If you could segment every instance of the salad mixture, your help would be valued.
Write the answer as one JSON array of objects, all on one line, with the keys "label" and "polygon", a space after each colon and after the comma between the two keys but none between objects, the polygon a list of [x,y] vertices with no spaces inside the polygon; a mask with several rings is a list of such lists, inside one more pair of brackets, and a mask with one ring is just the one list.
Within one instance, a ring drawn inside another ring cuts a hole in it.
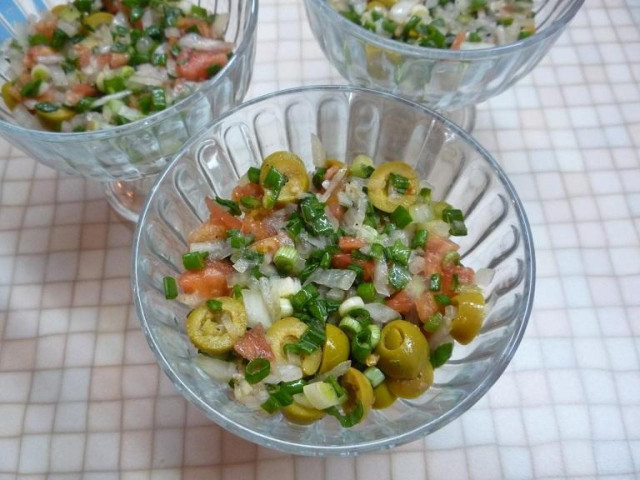
[{"label": "salad mixture", "polygon": [[415,45],[433,48],[461,50],[488,48],[513,42],[533,35],[535,31],[533,0],[330,0],[331,5],[348,19],[377,34]]},{"label": "salad mixture", "polygon": [[9,61],[11,80],[3,84],[1,91],[4,102],[18,122],[26,127],[68,132],[95,130],[128,123],[165,109],[197,88],[198,84],[216,75],[228,63],[233,45],[223,40],[227,14],[215,15],[205,9],[186,1],[166,0],[76,0],[68,4],[57,6],[19,28],[16,38],[6,41],[2,55]]},{"label": "salad mixture", "polygon": [[433,384],[434,370],[449,360],[455,341],[467,345],[479,333],[484,317],[484,296],[475,279],[483,274],[461,265],[457,245],[449,237],[467,234],[462,212],[449,204],[431,200],[431,189],[420,185],[417,173],[408,163],[394,161],[374,167],[371,158],[359,154],[350,165],[324,157],[320,143],[314,137],[317,169],[309,174],[297,155],[283,151],[270,154],[259,169],[251,167],[229,198],[206,198],[211,218],[188,235],[189,251],[181,257],[186,271],[177,278],[164,277],[165,296],[194,306],[186,320],[186,332],[198,351],[197,364],[213,378],[228,383],[236,400],[251,408],[273,414],[279,411],[292,423],[310,424],[330,414],[345,428],[362,422],[370,410],[387,408],[398,398],[416,398]]}]

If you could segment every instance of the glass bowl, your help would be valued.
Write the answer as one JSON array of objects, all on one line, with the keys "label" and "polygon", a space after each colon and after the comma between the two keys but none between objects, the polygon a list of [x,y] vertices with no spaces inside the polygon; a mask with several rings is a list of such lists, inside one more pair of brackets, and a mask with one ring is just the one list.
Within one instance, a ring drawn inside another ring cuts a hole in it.
[{"label": "glass bowl", "polygon": [[[234,55],[226,66],[213,78],[203,83],[197,91],[167,109],[145,118],[122,126],[92,132],[74,133],[61,133],[29,129],[16,124],[9,110],[0,102],[0,135],[21,150],[47,166],[66,173],[96,180],[105,183],[107,197],[115,210],[126,218],[135,221],[152,181],[147,178],[160,172],[169,160],[188,139],[219,115],[241,102],[247,91],[250,82],[255,54],[258,0],[189,0],[217,13],[228,13],[228,21],[225,30],[225,40],[235,42]],[[13,26],[25,23],[27,16],[65,1],[52,1],[47,8],[41,0],[2,0],[3,7],[0,11],[0,43],[16,34]],[[9,64],[0,58],[0,84],[8,80]]]},{"label": "glass bowl", "polygon": [[582,5],[585,0],[534,0],[536,16],[537,32],[531,37],[509,44],[486,49],[458,51],[421,47],[386,38],[351,22],[331,7],[327,0],[304,0],[307,16],[312,31],[329,61],[350,84],[377,89],[404,96],[412,100],[452,115],[452,119],[471,130],[473,123],[473,108],[459,111],[501,93],[533,69],[550,48]]},{"label": "glass bowl", "polygon": [[[351,454],[395,446],[433,432],[468,410],[500,376],[511,359],[523,335],[531,309],[534,291],[535,265],[531,234],[523,207],[507,177],[489,153],[459,127],[425,107],[393,95],[354,87],[307,87],[280,92],[252,100],[230,111],[186,144],[154,184],[142,212],[134,240],[132,282],[138,316],[147,339],[159,363],[179,391],[216,423],[232,432],[259,444],[298,455]],[[445,199],[464,211],[469,235],[459,239],[464,263],[474,268],[491,267],[496,273],[486,290],[488,314],[480,335],[468,346],[455,346],[452,360],[436,371],[434,387],[417,400],[399,400],[389,410],[373,411],[362,424],[345,430],[330,416],[308,427],[292,425],[277,414],[271,417],[248,409],[232,400],[228,387],[215,382],[197,367],[194,358],[196,351],[186,334],[184,324],[189,307],[177,301],[164,299],[162,277],[176,275],[182,270],[181,256],[187,250],[186,235],[209,217],[204,197],[213,195],[228,196],[239,177],[273,151],[292,150],[312,169],[311,133],[319,136],[329,157],[351,160],[357,154],[369,154],[377,164],[400,159],[414,166],[421,177],[433,185],[434,198]]]}]

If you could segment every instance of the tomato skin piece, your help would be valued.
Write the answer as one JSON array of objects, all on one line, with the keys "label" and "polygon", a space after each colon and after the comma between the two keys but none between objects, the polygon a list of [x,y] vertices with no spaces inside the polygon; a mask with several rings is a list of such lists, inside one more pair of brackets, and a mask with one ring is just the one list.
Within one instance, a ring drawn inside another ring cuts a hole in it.
[{"label": "tomato skin piece", "polygon": [[339,239],[339,243],[338,245],[340,249],[346,252],[349,252],[353,250],[357,250],[365,246],[365,242],[361,239],[354,237],[348,237],[344,236]]},{"label": "tomato skin piece", "polygon": [[354,261],[350,253],[339,253],[332,256],[331,264],[333,268],[340,269],[344,269],[353,264],[361,266],[363,269],[363,281],[368,282],[373,279],[373,274],[375,267],[375,262],[372,260],[365,261],[361,260],[356,260]]},{"label": "tomato skin piece", "polygon": [[235,187],[232,193],[232,200],[238,202],[239,202],[242,197],[254,197],[260,199],[262,199],[264,192],[261,186],[255,183],[250,183],[249,183]]},{"label": "tomato skin piece", "polygon": [[205,200],[210,213],[210,217],[209,222],[214,225],[224,226],[227,229],[238,229],[242,228],[242,221],[229,213],[222,207],[218,205],[215,201],[208,197]]},{"label": "tomato skin piece", "polygon": [[203,81],[209,78],[207,70],[211,66],[218,65],[223,68],[228,62],[227,54],[221,53],[199,51],[185,49],[181,51],[176,60],[177,65],[176,68],[178,76],[193,81]]},{"label": "tomato skin piece", "polygon": [[234,346],[234,351],[242,357],[250,361],[259,358],[264,358],[271,361],[275,359],[271,347],[266,338],[264,329],[261,323],[253,328],[247,331],[241,338],[237,340]]},{"label": "tomato skin piece", "polygon": [[373,279],[374,272],[375,268],[375,263],[372,259],[368,261],[358,261],[357,263],[361,266],[363,267],[363,281],[368,282],[372,281]]},{"label": "tomato skin piece", "polygon": [[256,241],[263,240],[277,235],[277,230],[269,225],[268,225],[266,221],[262,220],[257,216],[245,215],[242,221],[242,232],[246,235],[250,234],[254,235]]},{"label": "tomato skin piece", "polygon": [[336,190],[330,196],[327,201],[327,207],[331,215],[337,219],[338,221],[342,221],[345,211],[344,207],[339,203],[338,196],[336,192],[340,189],[336,188]]},{"label": "tomato skin piece", "polygon": [[405,290],[401,290],[385,301],[385,304],[399,313],[403,315],[407,315],[413,312],[415,303],[413,299],[407,294]]},{"label": "tomato skin piece", "polygon": [[419,297],[415,304],[417,313],[419,318],[421,322],[425,322],[433,315],[438,312],[439,308],[431,292],[426,291]]},{"label": "tomato skin piece", "polygon": [[180,275],[178,282],[181,289],[185,294],[199,294],[202,299],[209,299],[213,297],[220,297],[229,295],[230,290],[227,284],[227,279],[234,271],[230,263],[220,260],[209,260],[203,269],[196,271],[187,271]]}]

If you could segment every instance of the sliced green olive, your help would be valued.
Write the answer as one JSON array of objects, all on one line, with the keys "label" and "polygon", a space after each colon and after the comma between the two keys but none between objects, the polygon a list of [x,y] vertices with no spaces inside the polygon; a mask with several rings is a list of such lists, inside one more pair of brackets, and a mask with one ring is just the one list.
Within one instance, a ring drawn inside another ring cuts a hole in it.
[{"label": "sliced green olive", "polygon": [[409,379],[417,377],[424,368],[425,364],[429,362],[429,345],[421,331],[416,325],[404,320],[395,320],[385,325],[381,332],[381,338],[375,351],[380,357],[377,365],[387,377],[399,379]]},{"label": "sliced green olive", "polygon": [[15,96],[13,86],[11,82],[7,82],[3,84],[1,91],[3,100],[9,109],[12,110],[18,105],[19,101]]},{"label": "sliced green olive", "polygon": [[340,377],[339,383],[347,391],[347,401],[343,404],[343,408],[346,413],[353,411],[359,402],[362,404],[364,411],[363,420],[370,410],[374,402],[374,396],[373,389],[369,381],[362,372],[354,368],[350,368],[344,375]]},{"label": "sliced green olive", "polygon": [[94,29],[98,28],[102,25],[109,25],[113,21],[114,15],[110,13],[106,12],[97,12],[88,16],[84,19],[84,23],[88,26]]},{"label": "sliced green olive", "polygon": [[61,124],[64,121],[68,121],[76,115],[76,112],[65,107],[61,107],[56,110],[51,112],[44,112],[37,110],[36,112],[41,121],[45,126],[51,130],[58,131],[60,130]]},{"label": "sliced green olive", "polygon": [[384,382],[379,385],[373,390],[374,394],[374,398],[373,409],[383,409],[387,408],[393,404],[397,398],[390,390],[386,382]]},{"label": "sliced green olive", "polygon": [[[377,167],[369,179],[367,186],[369,199],[375,207],[385,212],[390,213],[394,211],[398,206],[409,207],[416,201],[419,188],[419,181],[418,176],[414,169],[406,163],[394,161],[383,164]],[[398,193],[389,187],[390,177],[392,173],[403,177],[407,179],[409,183],[408,187],[404,193]]]},{"label": "sliced green olive", "polygon": [[282,188],[278,197],[278,203],[287,203],[295,201],[301,197],[309,188],[309,179],[305,165],[299,157],[291,152],[281,151],[270,154],[264,161],[261,167],[259,180],[261,186],[266,189],[264,182],[268,172],[273,167],[288,179]]},{"label": "sliced green olive", "polygon": [[[282,363],[288,363],[287,354],[283,349],[286,344],[297,342],[307,329],[308,327],[305,323],[294,317],[285,317],[273,323],[266,333],[266,337],[271,346],[273,352],[277,362]],[[318,369],[322,360],[322,350],[318,349],[309,355],[301,355],[301,367],[304,375],[313,375]]]},{"label": "sliced green olive", "polygon": [[455,340],[464,345],[468,344],[476,337],[480,330],[484,319],[484,309],[485,301],[481,292],[476,290],[471,290],[460,293],[451,299],[453,305],[457,307],[457,313],[452,323],[451,335]]},{"label": "sliced green olive", "polygon": [[419,396],[426,391],[433,383],[433,369],[431,363],[427,362],[424,368],[416,378],[410,379],[395,379],[391,378],[386,381],[389,391],[394,395],[401,398],[411,399]]},{"label": "sliced green olive", "polygon": [[233,347],[236,340],[245,333],[247,324],[246,313],[242,302],[230,297],[218,297],[217,300],[223,305],[219,311],[212,311],[205,303],[197,307],[188,315],[186,328],[188,336],[196,347],[203,352],[211,354],[220,354],[230,351]]},{"label": "sliced green olive", "polygon": [[325,412],[311,407],[303,406],[295,401],[289,405],[282,408],[281,411],[286,418],[293,423],[304,425],[308,425],[320,419],[325,416]]},{"label": "sliced green olive", "polygon": [[321,374],[329,371],[342,362],[348,360],[350,347],[349,344],[349,340],[345,333],[339,328],[331,324],[326,324],[325,330],[326,336],[325,344],[323,350],[321,363],[319,373]]}]

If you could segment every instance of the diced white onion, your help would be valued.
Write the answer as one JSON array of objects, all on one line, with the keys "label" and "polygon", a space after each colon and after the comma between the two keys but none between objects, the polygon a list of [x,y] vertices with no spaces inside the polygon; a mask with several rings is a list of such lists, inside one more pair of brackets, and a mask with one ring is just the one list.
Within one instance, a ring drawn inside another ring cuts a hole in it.
[{"label": "diced white onion", "polygon": [[44,55],[36,56],[36,61],[43,64],[47,65],[58,64],[62,63],[64,60],[64,56],[59,54],[50,54],[48,55]]},{"label": "diced white onion", "polygon": [[414,275],[405,288],[405,290],[410,297],[415,300],[415,299],[419,298],[426,289],[426,286],[422,277],[418,275]]},{"label": "diced white onion", "polygon": [[280,298],[283,297],[287,297],[296,293],[302,288],[299,278],[288,277],[283,278],[275,278],[271,279],[272,286],[272,290],[273,294]]},{"label": "diced white onion", "polygon": [[374,286],[377,292],[381,295],[386,296],[390,295],[389,283],[388,278],[388,268],[385,260],[376,260],[375,264],[374,275]]},{"label": "diced white onion", "polygon": [[292,315],[294,311],[293,307],[290,300],[286,298],[280,298],[280,314],[282,318],[287,317]]},{"label": "diced white onion", "polygon": [[363,308],[369,312],[371,316],[372,322],[379,324],[383,324],[396,319],[400,318],[400,314],[398,312],[384,304],[378,303],[365,304]]},{"label": "diced white onion", "polygon": [[268,313],[269,311],[270,320],[274,321],[280,318],[280,300],[279,296],[275,295],[272,290],[271,285],[270,279],[262,277],[258,281],[259,289],[266,306]]},{"label": "diced white onion", "polygon": [[303,377],[303,373],[300,367],[295,365],[286,364],[282,364],[276,366],[277,373],[281,380],[281,381],[286,382],[297,380]]},{"label": "diced white onion", "polygon": [[228,382],[237,372],[235,364],[200,354],[196,355],[196,363],[202,370],[214,379],[223,382]]},{"label": "diced white onion", "polygon": [[339,289],[338,289],[333,288],[328,290],[326,294],[326,298],[332,300],[337,301],[341,301],[343,300],[345,296],[345,292]]},{"label": "diced white onion", "polygon": [[260,324],[267,328],[271,326],[272,322],[267,306],[260,292],[252,289],[247,289],[242,291],[243,303],[244,304],[247,316],[247,323],[249,327],[254,327]]},{"label": "diced white onion", "polygon": [[338,311],[340,316],[344,317],[349,312],[354,309],[363,308],[364,306],[364,302],[362,298],[358,296],[354,296],[346,300],[339,306]]},{"label": "diced white onion", "polygon": [[226,53],[230,52],[234,46],[233,43],[206,38],[194,33],[190,33],[180,38],[178,42],[181,47],[194,49],[196,50],[213,52]]},{"label": "diced white onion", "polygon": [[141,19],[142,25],[145,30],[154,24],[154,14],[152,9],[150,8],[146,8]]},{"label": "diced white onion", "polygon": [[495,275],[495,270],[488,268],[479,268],[475,273],[475,280],[478,285],[482,286],[486,286],[491,283]]},{"label": "diced white onion", "polygon": [[429,233],[444,237],[449,237],[449,228],[450,228],[449,224],[441,220],[433,220],[428,222],[427,223],[426,228]]},{"label": "diced white onion", "polygon": [[419,273],[423,271],[425,266],[425,260],[423,256],[417,255],[413,252],[412,253],[409,260],[409,265],[408,265],[410,273],[414,274],[414,275]]},{"label": "diced white onion", "polygon": [[64,20],[59,20],[57,24],[57,28],[58,28],[64,32],[67,36],[71,37],[75,36],[78,32],[78,28],[74,25]]},{"label": "diced white onion", "polygon": [[166,28],[164,32],[166,37],[169,38],[179,38],[180,36],[180,32],[178,28],[174,27],[168,27],[170,28]]},{"label": "diced white onion", "polygon": [[222,240],[215,240],[217,241],[205,242],[194,242],[189,245],[190,252],[208,252],[209,256],[208,258],[215,259],[222,259],[227,257],[232,253],[232,249],[230,245],[226,241]]},{"label": "diced white onion", "polygon": [[316,382],[304,386],[303,391],[306,398],[313,407],[322,410],[339,404],[341,399],[337,395],[333,387],[327,383],[323,382]]},{"label": "diced white onion", "polygon": [[322,374],[316,376],[311,382],[315,382],[322,381],[331,376],[337,379],[343,375],[348,371],[351,366],[351,360],[347,360],[342,362],[337,365],[332,369]]},{"label": "diced white onion", "polygon": [[313,164],[317,167],[324,167],[326,160],[326,153],[323,145],[319,138],[315,134],[311,134],[311,138],[312,156]]},{"label": "diced white onion", "polygon": [[108,102],[112,100],[117,100],[125,97],[133,93],[129,90],[126,90],[109,95],[104,96],[97,100],[91,105],[95,108],[104,105]]},{"label": "diced white onion", "polygon": [[332,288],[337,288],[343,290],[348,290],[356,279],[357,273],[351,270],[331,269],[317,269],[307,280],[305,284],[313,282]]},{"label": "diced white onion", "polygon": [[356,232],[356,237],[361,239],[368,243],[374,243],[378,241],[379,234],[376,229],[368,225],[360,225]]},{"label": "diced white onion", "polygon": [[219,38],[223,38],[228,23],[229,15],[228,13],[217,13],[212,24],[212,28],[215,36]]},{"label": "diced white onion", "polygon": [[445,317],[446,319],[451,321],[456,317],[457,313],[457,308],[453,305],[449,305],[445,307]]},{"label": "diced white onion", "polygon": [[320,202],[326,202],[333,192],[343,180],[347,172],[347,168],[340,168],[336,173],[331,180],[326,188],[325,192],[323,192],[319,197]]}]

